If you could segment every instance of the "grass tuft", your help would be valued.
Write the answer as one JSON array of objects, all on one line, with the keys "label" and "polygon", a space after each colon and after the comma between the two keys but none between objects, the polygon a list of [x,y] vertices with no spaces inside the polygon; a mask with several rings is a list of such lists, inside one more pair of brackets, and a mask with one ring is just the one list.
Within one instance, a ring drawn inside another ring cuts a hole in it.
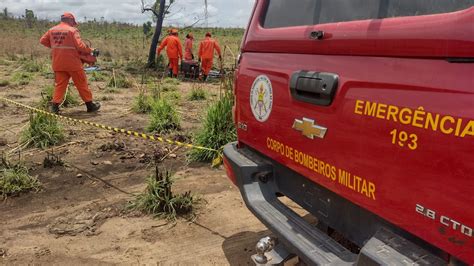
[{"label": "grass tuft", "polygon": [[132,74],[141,74],[141,73],[144,69],[146,65],[147,64],[143,61],[139,59],[135,59],[128,61],[125,65],[124,70],[129,73]]},{"label": "grass tuft", "polygon": [[178,90],[178,87],[180,84],[179,80],[171,78],[165,78],[160,84],[160,88],[162,92],[174,92]]},{"label": "grass tuft", "polygon": [[5,87],[11,84],[10,83],[8,80],[7,80],[0,80],[0,87]]},{"label": "grass tuft", "polygon": [[144,193],[137,196],[134,200],[129,203],[129,208],[159,218],[164,218],[168,220],[175,220],[179,217],[183,217],[190,218],[194,217],[194,209],[199,200],[189,192],[175,196],[172,191],[172,186],[174,182],[169,172],[165,172],[164,174],[160,173],[150,176],[147,180],[147,187]]},{"label": "grass tuft", "polygon": [[11,62],[4,59],[0,59],[0,66],[7,66],[11,65]]},{"label": "grass tuft", "polygon": [[181,99],[181,94],[177,91],[171,91],[163,94],[163,98],[173,103],[174,104],[178,104]]},{"label": "grass tuft", "polygon": [[115,72],[114,76],[113,74],[107,86],[113,88],[131,88],[133,87],[133,83],[131,79],[130,79],[123,73],[119,72]]},{"label": "grass tuft", "polygon": [[44,64],[43,63],[36,60],[24,60],[22,66],[23,70],[30,73],[42,72],[44,68]]},{"label": "grass tuft", "polygon": [[180,130],[180,119],[176,110],[175,106],[171,104],[168,100],[164,99],[158,99],[153,102],[151,106],[150,119],[149,125],[147,129],[149,132],[153,132],[159,134],[168,133],[174,130]]},{"label": "grass tuft", "polygon": [[2,158],[0,165],[0,198],[6,198],[10,196],[15,196],[21,193],[33,190],[38,191],[40,187],[40,184],[37,178],[30,176],[28,169],[20,163],[15,165],[10,164],[5,158]]},{"label": "grass tuft", "polygon": [[89,81],[94,82],[105,82],[107,79],[107,75],[102,72],[96,71],[94,71],[90,74]]},{"label": "grass tuft", "polygon": [[137,113],[142,114],[150,113],[152,109],[153,99],[154,98],[148,97],[142,89],[139,94],[135,97],[134,102],[132,107],[133,111]]},{"label": "grass tuft", "polygon": [[[208,108],[203,127],[195,136],[193,142],[196,145],[202,146],[219,150],[226,144],[236,140],[236,130],[232,118],[233,95],[229,92],[214,103]],[[216,153],[212,151],[194,149],[190,152],[189,156],[192,161],[209,162],[216,158]]]},{"label": "grass tuft", "polygon": [[23,85],[27,85],[32,81],[33,77],[34,76],[30,73],[26,72],[15,72],[12,77],[12,81],[18,85],[23,86]]},{"label": "grass tuft", "polygon": [[105,93],[116,94],[120,93],[120,90],[116,88],[111,87],[107,87],[104,91]]},{"label": "grass tuft", "polygon": [[22,132],[20,140],[30,144],[27,146],[32,146],[38,148],[45,149],[52,146],[56,145],[64,141],[65,137],[62,128],[57,120],[46,115],[42,114],[31,114],[30,117],[29,126]]},{"label": "grass tuft", "polygon": [[196,87],[198,88],[193,88],[188,98],[191,101],[199,101],[206,100],[207,96],[206,91],[201,87]]},{"label": "grass tuft", "polygon": [[[54,91],[54,87],[50,85],[44,87],[41,93],[42,97],[40,104],[41,107],[46,108],[50,105],[50,103],[52,100]],[[69,88],[65,96],[65,97],[64,101],[62,105],[63,107],[67,107],[74,106],[79,104],[79,99],[77,95],[73,92],[74,90],[69,87]]]}]

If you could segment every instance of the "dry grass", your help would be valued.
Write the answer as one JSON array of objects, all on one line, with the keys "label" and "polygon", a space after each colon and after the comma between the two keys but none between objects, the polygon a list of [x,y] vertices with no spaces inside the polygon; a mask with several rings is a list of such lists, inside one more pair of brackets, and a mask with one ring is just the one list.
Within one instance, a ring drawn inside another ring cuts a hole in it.
[{"label": "dry grass", "polygon": [[[125,71],[133,73],[140,72],[141,66],[146,60],[149,49],[150,38],[144,42],[142,26],[136,26],[127,24],[111,23],[88,22],[79,24],[82,38],[92,41],[92,46],[101,49],[100,64],[118,67],[123,67]],[[47,61],[49,60],[50,51],[39,44],[39,40],[43,33],[56,24],[52,22],[42,21],[37,21],[31,30],[24,27],[24,21],[9,19],[8,20],[0,19],[0,30],[3,36],[9,36],[0,39],[0,56],[9,61],[16,61],[22,58]],[[206,32],[210,31],[218,41],[224,51],[225,67],[231,68],[235,62],[235,57],[238,53],[240,42],[244,32],[244,29],[217,29],[193,28],[179,34],[184,43],[184,37],[188,31],[192,31],[196,39],[194,49],[196,55],[198,50],[199,41],[203,39]]]},{"label": "dry grass", "polygon": [[0,160],[0,198],[5,198],[11,196],[15,196],[23,192],[34,190],[39,190],[40,184],[37,178],[30,176],[28,168],[21,163],[15,164],[10,163],[5,157]]}]

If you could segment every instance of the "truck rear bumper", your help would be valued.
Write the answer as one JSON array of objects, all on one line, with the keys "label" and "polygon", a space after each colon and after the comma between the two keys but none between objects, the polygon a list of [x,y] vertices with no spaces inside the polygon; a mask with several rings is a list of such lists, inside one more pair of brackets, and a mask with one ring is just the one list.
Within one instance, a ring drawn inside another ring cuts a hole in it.
[{"label": "truck rear bumper", "polygon": [[278,236],[279,240],[292,252],[306,262],[311,262],[324,265],[333,264],[352,264],[356,261],[356,256],[324,233],[316,229],[305,221],[294,212],[277,199],[277,195],[278,191],[276,186],[273,182],[272,173],[272,166],[259,158],[255,157],[250,159],[238,150],[235,144],[230,144],[225,147],[224,154],[226,161],[230,166],[235,175],[237,184],[242,194],[244,200],[247,206],[253,213],[257,217],[274,233]]},{"label": "truck rear bumper", "polygon": [[[278,199],[278,195],[283,194],[291,198],[288,187],[293,187],[289,190],[302,195],[305,187],[311,186],[310,181],[295,173],[290,176],[287,172],[281,170],[282,166],[275,163],[246,148],[238,149],[236,143],[230,143],[224,149],[224,159],[227,172],[229,176],[239,188],[243,198],[247,206],[255,216],[271,230],[288,250],[302,259],[305,263],[319,265],[352,265],[360,263],[405,262],[411,262],[421,264],[441,265],[445,262],[411,242],[375,223],[368,225],[374,227],[373,234],[366,238],[365,245],[361,249],[360,254],[354,254],[330,237],[324,232],[307,222]],[[286,180],[290,179],[293,184],[285,183],[282,179]],[[327,210],[321,210],[322,215],[330,212]],[[337,212],[349,210],[346,208],[335,211]],[[383,254],[379,252],[381,247],[385,250]],[[355,226],[360,228],[360,223]]]}]

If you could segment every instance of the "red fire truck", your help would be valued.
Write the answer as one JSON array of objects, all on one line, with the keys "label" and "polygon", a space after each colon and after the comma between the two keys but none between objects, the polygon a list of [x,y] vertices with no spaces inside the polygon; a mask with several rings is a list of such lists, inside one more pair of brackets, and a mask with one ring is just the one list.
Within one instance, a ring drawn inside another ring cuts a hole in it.
[{"label": "red fire truck", "polygon": [[[474,265],[474,0],[257,0],[242,46],[235,82],[235,122],[238,129],[238,142],[225,146],[225,166],[229,177],[237,185],[248,208],[275,234],[259,244],[258,263],[268,263],[271,259],[264,253],[271,250],[275,239],[289,252],[308,264],[400,263]],[[305,220],[283,202],[282,197],[289,198],[318,220],[316,225]]]}]

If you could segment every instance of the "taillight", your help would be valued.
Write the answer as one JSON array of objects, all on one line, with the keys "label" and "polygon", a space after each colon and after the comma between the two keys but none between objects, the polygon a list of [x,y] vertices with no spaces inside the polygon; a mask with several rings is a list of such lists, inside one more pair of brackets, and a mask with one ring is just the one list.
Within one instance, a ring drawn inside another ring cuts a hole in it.
[{"label": "taillight", "polygon": [[232,167],[230,163],[226,157],[224,155],[224,157],[223,161],[225,170],[228,177],[231,181],[233,184],[237,186],[237,179]]}]

